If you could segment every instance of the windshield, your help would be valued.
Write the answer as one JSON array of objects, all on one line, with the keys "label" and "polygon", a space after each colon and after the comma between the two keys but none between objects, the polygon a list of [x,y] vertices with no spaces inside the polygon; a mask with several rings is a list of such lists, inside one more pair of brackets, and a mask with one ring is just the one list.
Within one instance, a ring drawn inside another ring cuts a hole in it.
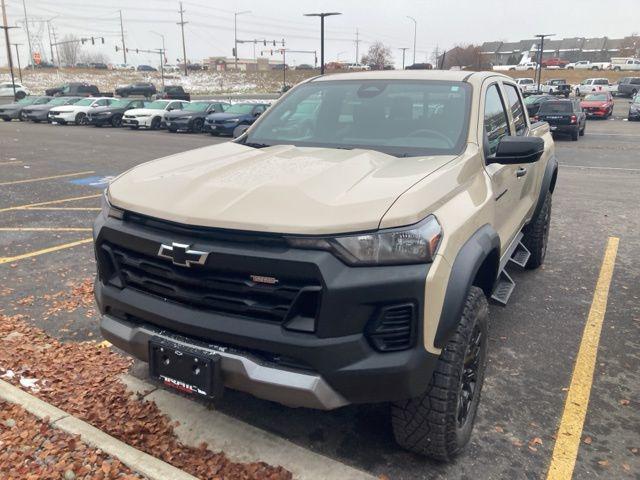
[{"label": "windshield", "polygon": [[22,105],[28,105],[42,103],[47,103],[44,101],[42,101],[43,99],[39,97],[26,97],[24,98],[19,100],[15,103]]},{"label": "windshield", "polygon": [[524,102],[527,105],[529,105],[537,103],[540,101],[542,101],[544,97],[538,96],[527,96],[529,97],[525,97]]},{"label": "windshield", "polygon": [[194,111],[201,112],[206,110],[211,104],[206,102],[195,102],[193,103],[185,104],[183,107],[183,111]]},{"label": "windshield", "polygon": [[375,150],[397,156],[418,156],[434,154],[457,154],[462,150],[467,132],[472,87],[462,82],[397,80],[359,80],[355,81],[319,81],[303,84],[269,110],[248,135],[245,142],[261,144],[285,144],[334,148],[361,148]]},{"label": "windshield", "polygon": [[546,102],[541,105],[539,112],[541,114],[552,114],[557,113],[562,114],[573,113],[573,108],[571,102]]},{"label": "windshield", "polygon": [[84,98],[76,103],[75,105],[80,106],[91,106],[94,101],[94,99],[90,98]]},{"label": "windshield", "polygon": [[75,98],[61,97],[57,97],[47,103],[49,104],[47,105],[55,106],[69,104],[74,103],[78,101],[79,100]]},{"label": "windshield", "polygon": [[167,101],[154,101],[149,103],[143,108],[152,109],[159,109],[161,110],[165,109],[169,102]]},{"label": "windshield", "polygon": [[137,101],[128,100],[124,99],[120,99],[118,100],[112,101],[110,105],[108,106],[111,108],[125,108]]},{"label": "windshield", "polygon": [[252,111],[255,105],[253,104],[236,104],[229,106],[225,111],[225,113],[236,114],[250,114]]},{"label": "windshield", "polygon": [[604,102],[608,100],[607,95],[601,94],[590,94],[585,97],[584,101],[602,101]]}]

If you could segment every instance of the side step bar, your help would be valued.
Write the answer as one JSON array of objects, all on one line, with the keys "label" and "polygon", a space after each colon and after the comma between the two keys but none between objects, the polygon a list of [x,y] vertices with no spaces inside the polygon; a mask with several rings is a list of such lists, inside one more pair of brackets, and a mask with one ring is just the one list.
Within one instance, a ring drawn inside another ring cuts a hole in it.
[{"label": "side step bar", "polygon": [[520,233],[516,238],[509,250],[505,256],[505,261],[501,263],[497,282],[493,292],[491,298],[495,303],[505,306],[514,290],[516,284],[506,270],[507,265],[512,263],[524,269],[530,257],[531,253],[524,245],[521,240],[524,234]]}]

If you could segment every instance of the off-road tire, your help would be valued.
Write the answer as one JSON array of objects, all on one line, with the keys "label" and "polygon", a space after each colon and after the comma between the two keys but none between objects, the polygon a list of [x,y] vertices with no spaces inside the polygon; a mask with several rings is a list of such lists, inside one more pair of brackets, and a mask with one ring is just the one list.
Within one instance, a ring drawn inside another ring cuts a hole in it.
[{"label": "off-road tire", "polygon": [[530,257],[525,267],[527,269],[536,269],[544,263],[547,249],[550,224],[552,201],[552,197],[551,192],[547,192],[541,209],[537,216],[533,219],[531,223],[525,227],[522,241],[525,246],[531,253]]},{"label": "off-road tire", "polygon": [[[488,305],[486,297],[480,288],[472,287],[465,301],[463,312],[455,333],[443,349],[427,388],[423,394],[415,398],[403,401],[394,402],[391,407],[393,432],[398,444],[406,450],[444,462],[452,460],[465,446],[470,438],[480,398],[486,364]],[[459,424],[460,401],[464,396],[462,386],[465,360],[472,353],[477,353],[477,370],[475,370],[475,385],[464,422]],[[478,332],[480,341],[477,346],[472,345]]]}]

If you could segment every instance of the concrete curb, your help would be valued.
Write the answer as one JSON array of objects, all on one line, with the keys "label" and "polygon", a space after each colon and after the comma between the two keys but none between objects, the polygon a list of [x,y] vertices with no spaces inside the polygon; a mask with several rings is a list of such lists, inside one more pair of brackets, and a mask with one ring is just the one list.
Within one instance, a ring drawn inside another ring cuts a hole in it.
[{"label": "concrete curb", "polygon": [[263,461],[271,465],[279,465],[290,471],[296,480],[325,480],[329,479],[350,480],[377,480],[377,477],[295,444],[283,438],[231,417],[219,411],[210,409],[200,403],[160,388],[130,375],[126,374],[119,377],[127,386],[128,390],[143,396],[145,400],[153,401],[162,413],[180,423],[174,430],[180,441],[187,445],[196,446],[205,441],[211,450],[224,452],[232,461],[241,462]]},{"label": "concrete curb", "polygon": [[5,381],[0,380],[0,399],[20,406],[30,413],[41,419],[48,417],[50,424],[56,428],[71,434],[80,436],[82,441],[91,446],[99,449],[111,456],[119,460],[133,470],[145,476],[150,480],[197,480],[197,478],[154,457],[136,449],[122,442],[81,420],[68,414],[54,406],[43,401]]}]

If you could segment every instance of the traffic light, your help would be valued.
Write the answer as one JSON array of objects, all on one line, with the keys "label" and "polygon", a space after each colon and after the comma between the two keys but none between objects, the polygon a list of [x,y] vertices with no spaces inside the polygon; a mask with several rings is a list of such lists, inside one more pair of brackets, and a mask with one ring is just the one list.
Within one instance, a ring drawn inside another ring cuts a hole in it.
[{"label": "traffic light", "polygon": [[95,45],[95,41],[94,37],[91,37],[91,41],[92,45]]},{"label": "traffic light", "polygon": [[237,53],[236,55],[236,49],[234,46],[232,49],[232,57],[236,57]]},{"label": "traffic light", "polygon": [[282,39],[282,44],[283,48],[285,45],[285,41],[286,40]]},{"label": "traffic light", "polygon": [[272,57],[273,53],[273,50],[270,50],[270,54]]},{"label": "traffic light", "polygon": [[273,41],[273,45],[275,48],[276,44],[276,42],[274,39]]},{"label": "traffic light", "polygon": [[101,43],[104,44],[105,44],[105,41],[104,37],[101,37]]},{"label": "traffic light", "polygon": [[85,40],[83,37],[81,40],[81,44],[83,44],[84,46]]},{"label": "traffic light", "polygon": [[140,53],[139,52],[139,50],[137,47],[136,49],[136,54]]},{"label": "traffic light", "polygon": [[115,51],[118,52],[119,50],[119,48],[117,44],[115,47]]}]

